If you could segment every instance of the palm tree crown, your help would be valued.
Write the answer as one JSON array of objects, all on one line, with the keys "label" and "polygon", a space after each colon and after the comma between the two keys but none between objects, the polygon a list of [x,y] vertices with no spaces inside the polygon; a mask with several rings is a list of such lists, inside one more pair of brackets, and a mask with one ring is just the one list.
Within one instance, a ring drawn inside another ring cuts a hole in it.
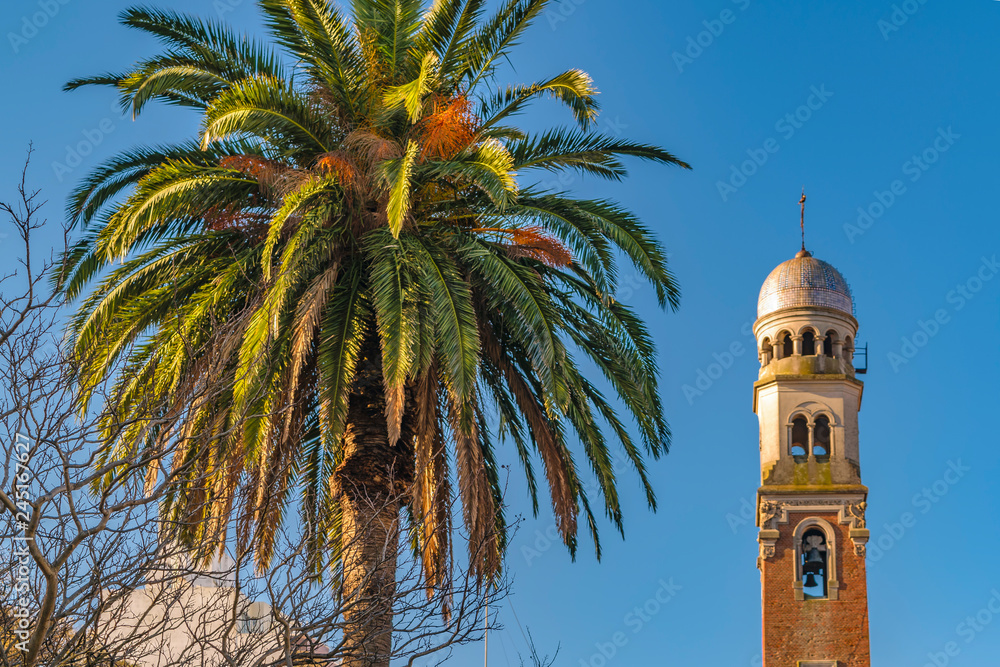
[{"label": "palm tree crown", "polygon": [[[531,174],[569,170],[616,181],[625,175],[622,156],[688,166],[660,148],[595,133],[596,90],[588,75],[575,69],[531,85],[497,86],[495,71],[547,4],[544,0],[508,0],[490,17],[479,0],[355,0],[346,13],[327,0],[257,0],[273,45],[236,34],[220,23],[148,8],[126,10],[122,22],[162,39],[165,51],[122,72],[72,81],[67,87],[112,85],[135,117],[153,100],[195,109],[203,119],[199,137],[188,143],[131,150],[98,167],[74,192],[69,211],[83,232],[57,281],[66,295],[79,301],[71,339],[83,361],[79,379],[85,392],[103,378],[115,376],[115,418],[132,425],[108,447],[109,455],[137,448],[185,464],[190,478],[165,507],[183,539],[222,538],[230,517],[236,516],[241,540],[266,564],[287,503],[298,497],[316,567],[346,568],[339,548],[349,524],[343,499],[352,485],[402,494],[430,586],[449,577],[451,503],[459,499],[477,573],[488,578],[500,568],[506,533],[495,447],[502,439],[517,449],[537,512],[536,464],[540,460],[561,534],[572,551],[582,519],[597,542],[597,521],[570,445],[577,443],[596,480],[604,512],[620,530],[622,517],[610,444],[616,441],[641,478],[650,506],[655,503],[644,460],[665,453],[670,437],[658,397],[654,347],[641,317],[614,298],[621,257],[653,285],[662,307],[677,306],[678,293],[660,245],[638,218],[612,201],[583,199],[531,185]],[[576,125],[531,135],[512,123],[539,96],[551,96],[568,107]],[[637,428],[626,427],[613,404],[580,369],[584,359],[598,368]],[[159,420],[139,419],[152,405]]]}]

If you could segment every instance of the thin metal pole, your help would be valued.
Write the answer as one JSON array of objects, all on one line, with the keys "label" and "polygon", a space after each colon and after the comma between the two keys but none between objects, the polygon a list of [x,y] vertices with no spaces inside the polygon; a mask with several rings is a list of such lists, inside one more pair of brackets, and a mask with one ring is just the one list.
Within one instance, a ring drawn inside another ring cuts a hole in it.
[{"label": "thin metal pole", "polygon": [[803,252],[806,250],[805,242],[804,219],[805,206],[806,200],[806,196],[804,187],[803,187],[801,199],[800,198],[801,214],[800,223],[802,240],[802,244],[801,248]]}]

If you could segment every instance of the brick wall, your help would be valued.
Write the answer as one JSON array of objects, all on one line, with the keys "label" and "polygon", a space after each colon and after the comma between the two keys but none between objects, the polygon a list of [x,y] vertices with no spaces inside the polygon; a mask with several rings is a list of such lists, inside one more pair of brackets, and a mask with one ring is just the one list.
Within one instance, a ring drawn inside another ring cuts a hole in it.
[{"label": "brick wall", "polygon": [[[870,667],[867,593],[864,557],[856,556],[848,532],[848,526],[840,525],[836,514],[789,512],[789,523],[777,526],[781,531],[773,558],[762,561],[763,637],[764,667],[796,667],[799,660],[837,660],[838,667]],[[793,534],[798,523],[809,516],[823,518],[833,526],[836,532],[836,578],[840,583],[838,600],[796,600],[793,589],[795,552]]]}]

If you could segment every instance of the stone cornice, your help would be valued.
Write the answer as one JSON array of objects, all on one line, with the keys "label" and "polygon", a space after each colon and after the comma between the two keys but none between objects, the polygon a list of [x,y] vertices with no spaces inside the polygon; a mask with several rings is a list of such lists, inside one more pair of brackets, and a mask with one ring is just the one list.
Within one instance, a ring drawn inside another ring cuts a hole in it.
[{"label": "stone cornice", "polygon": [[758,396],[763,388],[773,384],[789,384],[809,382],[846,382],[858,388],[858,395],[859,409],[863,395],[864,383],[855,377],[844,374],[785,374],[776,375],[755,381],[753,387],[753,412],[757,413]]},{"label": "stone cornice", "polygon": [[798,494],[772,494],[762,489],[758,494],[757,525],[760,529],[758,540],[760,544],[760,559],[765,560],[775,555],[775,546],[781,531],[778,526],[789,523],[789,512],[837,513],[838,523],[849,526],[849,536],[853,543],[855,555],[864,558],[870,531],[866,528],[867,487],[858,485],[853,493],[843,490],[829,494],[817,493],[802,494],[800,487]]},{"label": "stone cornice", "polygon": [[786,496],[799,496],[803,498],[814,497],[818,498],[827,495],[860,494],[867,496],[868,487],[860,484],[835,484],[833,485],[766,485],[759,487],[757,494],[759,499],[764,496],[777,495]]},{"label": "stone cornice", "polygon": [[807,306],[792,306],[777,310],[755,320],[753,327],[755,335],[762,329],[778,321],[813,314],[820,314],[835,319],[839,319],[848,323],[852,326],[855,332],[859,329],[859,322],[855,317],[838,309],[816,305]]}]

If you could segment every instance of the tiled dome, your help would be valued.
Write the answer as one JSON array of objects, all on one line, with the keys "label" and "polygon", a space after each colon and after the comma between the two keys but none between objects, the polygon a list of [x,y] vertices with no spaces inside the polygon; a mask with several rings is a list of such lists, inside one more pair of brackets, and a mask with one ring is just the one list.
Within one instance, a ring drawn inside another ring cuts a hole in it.
[{"label": "tiled dome", "polygon": [[853,316],[853,301],[849,286],[839,271],[829,264],[813,257],[806,251],[801,251],[794,258],[784,262],[774,269],[765,281],[761,289],[758,301],[758,318],[785,308],[817,306],[831,308]]}]

